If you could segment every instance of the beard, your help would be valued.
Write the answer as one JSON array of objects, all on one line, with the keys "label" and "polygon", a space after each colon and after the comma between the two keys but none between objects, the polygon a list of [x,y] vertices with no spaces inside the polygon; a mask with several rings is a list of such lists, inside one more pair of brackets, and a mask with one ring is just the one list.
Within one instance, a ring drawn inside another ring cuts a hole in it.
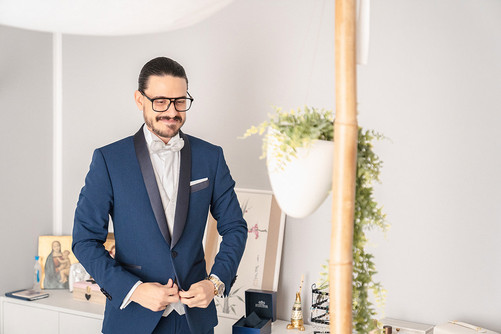
[{"label": "beard", "polygon": [[[170,138],[174,137],[178,134],[180,129],[183,124],[182,118],[178,116],[171,117],[167,116],[156,116],[154,122],[153,118],[145,118],[145,122],[148,128],[159,137]],[[164,124],[160,125],[158,124],[162,119],[171,120],[171,119],[176,120],[178,124],[167,125],[167,130]]]}]

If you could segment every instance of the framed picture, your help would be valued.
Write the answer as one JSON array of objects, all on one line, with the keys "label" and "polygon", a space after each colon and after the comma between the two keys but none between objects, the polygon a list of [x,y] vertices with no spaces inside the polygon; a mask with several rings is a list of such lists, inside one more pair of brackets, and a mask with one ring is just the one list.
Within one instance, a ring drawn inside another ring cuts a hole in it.
[{"label": "framed picture", "polygon": [[[283,240],[285,217],[274,197],[272,192],[246,189],[235,189],[245,219],[247,223],[248,235],[246,247],[237,273],[238,277],[234,284],[228,297],[215,299],[218,315],[238,319],[245,314],[245,305],[244,298],[246,289],[258,289],[276,291],[278,287],[278,283]],[[209,215],[205,241],[205,247],[207,272],[210,272],[222,238],[217,234],[217,222]]]},{"label": "framed picture", "polygon": [[[69,278],[71,265],[79,262],[72,252],[72,236],[40,236],[39,239],[38,252],[42,269],[41,285],[42,289],[69,289]],[[115,253],[115,238],[113,233],[109,233],[104,244],[105,249],[109,252],[114,259]]]},{"label": "framed picture", "polygon": [[71,264],[78,262],[71,250],[72,238],[71,236],[40,236],[39,239],[38,252],[42,269],[41,286],[44,289],[69,289],[69,276]]}]

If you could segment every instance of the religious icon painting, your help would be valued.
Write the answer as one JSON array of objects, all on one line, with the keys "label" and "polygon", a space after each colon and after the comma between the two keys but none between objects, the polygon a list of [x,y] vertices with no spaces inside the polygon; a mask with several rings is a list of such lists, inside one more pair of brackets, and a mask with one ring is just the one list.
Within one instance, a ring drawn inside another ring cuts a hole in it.
[{"label": "religious icon painting", "polygon": [[72,240],[72,236],[39,236],[38,254],[40,258],[40,263],[42,268],[41,285],[42,289],[69,289],[69,277],[71,264],[79,262],[71,251]]}]

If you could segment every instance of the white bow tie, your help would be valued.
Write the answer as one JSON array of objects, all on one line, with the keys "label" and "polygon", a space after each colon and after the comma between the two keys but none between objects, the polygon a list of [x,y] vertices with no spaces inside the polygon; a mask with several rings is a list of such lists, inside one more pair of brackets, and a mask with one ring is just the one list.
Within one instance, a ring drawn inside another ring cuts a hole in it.
[{"label": "white bow tie", "polygon": [[181,150],[184,146],[184,141],[182,138],[178,137],[174,137],[170,139],[168,144],[164,144],[162,141],[158,140],[153,140],[150,145],[150,150],[152,154],[157,154],[161,157],[165,156],[168,152],[177,152]]}]

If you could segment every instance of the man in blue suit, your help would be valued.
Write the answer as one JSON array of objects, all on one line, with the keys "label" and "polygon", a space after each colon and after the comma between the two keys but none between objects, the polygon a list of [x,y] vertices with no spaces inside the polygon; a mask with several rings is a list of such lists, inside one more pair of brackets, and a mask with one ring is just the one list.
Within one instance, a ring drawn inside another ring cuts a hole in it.
[{"label": "man in blue suit", "polygon": [[[135,135],[95,150],[85,184],[81,191],[75,214],[73,234],[73,252],[100,286],[107,299],[103,325],[103,334],[150,333],[164,333],[201,334],[212,333],[218,321],[213,297],[228,294],[236,278],[237,269],[244,250],[247,237],[247,226],[234,191],[234,182],[225,161],[222,148],[180,132],[193,99],[188,92],[188,82],[184,67],[169,58],[159,57],[146,63],[140,73],[135,99],[136,105],[143,113],[145,123]],[[223,238],[210,275],[207,275],[202,242],[209,210],[217,222],[218,232]],[[116,246],[115,258],[111,257],[103,246],[107,236],[110,215],[113,221]]]}]

